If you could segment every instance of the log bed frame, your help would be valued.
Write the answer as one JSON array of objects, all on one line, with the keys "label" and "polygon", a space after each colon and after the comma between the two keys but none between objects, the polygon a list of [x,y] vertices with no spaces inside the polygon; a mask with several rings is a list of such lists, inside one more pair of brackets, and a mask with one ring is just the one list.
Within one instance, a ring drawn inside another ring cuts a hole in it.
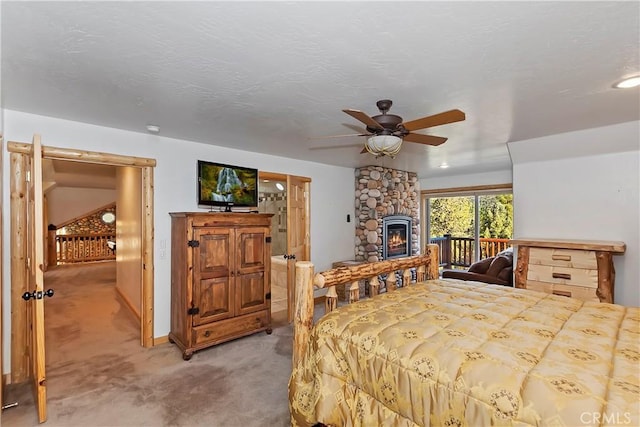
[{"label": "log bed frame", "polygon": [[[310,333],[313,326],[314,310],[314,287],[327,289],[325,305],[325,314],[334,310],[337,306],[338,297],[335,286],[344,284],[349,293],[349,301],[353,302],[359,300],[359,281],[367,279],[369,283],[370,297],[378,295],[380,285],[378,275],[400,271],[403,279],[403,284],[411,283],[411,269],[416,268],[416,282],[439,278],[439,246],[434,244],[427,244],[424,254],[408,257],[335,268],[314,275],[314,268],[312,263],[307,261],[300,261],[296,263],[296,274],[294,312],[294,318],[293,365],[296,366],[306,350]],[[389,274],[385,282],[388,293],[394,291],[397,287],[395,274]]]}]

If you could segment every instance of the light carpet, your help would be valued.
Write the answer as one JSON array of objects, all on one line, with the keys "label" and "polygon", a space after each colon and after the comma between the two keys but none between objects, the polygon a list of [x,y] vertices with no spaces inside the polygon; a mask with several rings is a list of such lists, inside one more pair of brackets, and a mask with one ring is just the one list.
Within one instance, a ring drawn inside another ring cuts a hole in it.
[{"label": "light carpet", "polygon": [[[271,335],[262,332],[196,352],[190,361],[183,361],[180,349],[168,342],[149,349],[140,346],[139,324],[115,292],[115,261],[81,266],[59,267],[46,273],[45,288],[54,288],[55,296],[45,302],[48,408],[48,426],[290,426],[287,393],[287,383],[291,372],[292,328],[281,314],[274,316],[274,329]],[[7,426],[39,426],[29,383],[8,386],[5,391],[5,404],[17,401],[19,406],[2,412],[2,425]]]}]

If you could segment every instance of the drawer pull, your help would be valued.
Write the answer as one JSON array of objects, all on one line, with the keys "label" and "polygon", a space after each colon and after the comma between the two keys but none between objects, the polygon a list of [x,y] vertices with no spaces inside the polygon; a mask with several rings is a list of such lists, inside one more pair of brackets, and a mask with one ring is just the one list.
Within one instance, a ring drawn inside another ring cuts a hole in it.
[{"label": "drawer pull", "polygon": [[556,279],[562,279],[571,280],[571,274],[563,273],[552,273],[552,277]]},{"label": "drawer pull", "polygon": [[571,292],[555,290],[552,293],[555,295],[567,297],[571,297]]},{"label": "drawer pull", "polygon": [[571,261],[571,255],[567,255],[553,254],[551,258],[553,259],[551,260],[566,261]]}]

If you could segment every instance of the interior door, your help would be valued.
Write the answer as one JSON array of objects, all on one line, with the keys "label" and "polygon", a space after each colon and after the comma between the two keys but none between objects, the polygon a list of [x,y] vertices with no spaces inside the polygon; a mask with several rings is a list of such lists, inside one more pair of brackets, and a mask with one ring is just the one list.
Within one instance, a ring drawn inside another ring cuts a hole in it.
[{"label": "interior door", "polygon": [[39,422],[43,423],[47,418],[46,393],[45,358],[44,309],[44,300],[45,294],[43,290],[44,278],[43,274],[44,264],[43,192],[42,181],[42,154],[40,136],[34,135],[30,160],[30,172],[27,185],[28,192],[27,203],[27,263],[28,277],[31,291],[23,296],[27,305],[28,351],[30,375],[33,385],[34,400],[36,404]]},{"label": "interior door", "polygon": [[288,175],[287,178],[287,253],[289,257],[287,262],[288,318],[289,323],[293,320],[295,291],[295,261],[310,261],[309,213],[310,209],[309,196],[310,179]]}]

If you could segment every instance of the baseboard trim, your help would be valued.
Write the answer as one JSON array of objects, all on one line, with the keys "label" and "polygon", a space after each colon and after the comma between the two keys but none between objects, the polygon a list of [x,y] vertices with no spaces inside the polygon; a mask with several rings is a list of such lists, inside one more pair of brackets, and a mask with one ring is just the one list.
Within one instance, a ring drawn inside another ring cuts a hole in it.
[{"label": "baseboard trim", "polygon": [[160,336],[162,337],[158,337],[154,338],[154,346],[157,345],[167,343],[169,342],[168,336]]},{"label": "baseboard trim", "polygon": [[139,312],[137,311],[135,307],[123,292],[116,286],[116,288],[115,286],[116,293],[122,300],[124,304],[128,309],[130,313],[134,316],[137,322],[140,323],[141,319]]}]

